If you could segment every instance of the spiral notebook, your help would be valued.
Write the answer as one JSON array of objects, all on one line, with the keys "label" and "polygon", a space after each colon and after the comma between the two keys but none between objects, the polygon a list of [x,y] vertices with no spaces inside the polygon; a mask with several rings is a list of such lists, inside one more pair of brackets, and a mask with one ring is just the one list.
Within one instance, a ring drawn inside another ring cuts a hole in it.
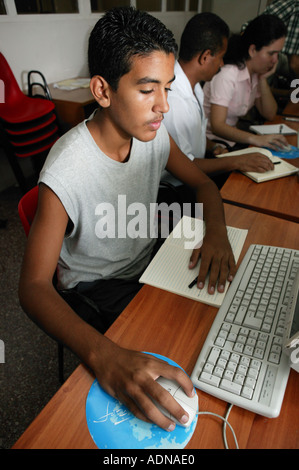
[{"label": "spiral notebook", "polygon": [[[183,216],[173,231],[167,238],[158,252],[140,278],[140,282],[192,299],[214,306],[220,307],[230,283],[226,283],[225,293],[216,292],[212,295],[207,292],[208,279],[206,279],[204,289],[199,290],[195,284],[191,289],[189,286],[196,278],[199,272],[199,263],[194,269],[190,270],[188,266],[191,254],[193,249],[191,241],[196,229],[204,234],[205,229],[204,224],[201,220]],[[244,244],[248,231],[241,229],[231,227],[227,227],[228,236],[234,255],[236,263],[237,262]],[[194,246],[198,243],[194,241]]]}]

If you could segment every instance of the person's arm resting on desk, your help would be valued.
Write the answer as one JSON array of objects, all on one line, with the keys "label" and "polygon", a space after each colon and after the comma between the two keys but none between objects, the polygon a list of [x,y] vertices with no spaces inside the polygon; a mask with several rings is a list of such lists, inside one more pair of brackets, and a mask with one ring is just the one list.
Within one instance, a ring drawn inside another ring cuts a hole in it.
[{"label": "person's arm resting on desk", "polygon": [[170,136],[171,148],[167,168],[172,173],[181,180],[193,187],[197,189],[197,200],[203,204],[205,217],[206,229],[206,234],[201,248],[194,250],[190,262],[190,268],[193,269],[201,256],[201,264],[197,284],[199,288],[203,288],[209,269],[210,271],[210,277],[208,289],[210,294],[214,293],[218,280],[218,290],[222,292],[227,281],[231,281],[235,273],[236,268],[234,258],[230,244],[228,240],[222,201],[220,194],[215,184],[197,167],[196,163],[190,161],[179,149]]},{"label": "person's arm resting on desk", "polygon": [[227,113],[227,108],[221,105],[211,104],[211,124],[212,132],[216,135],[230,141],[261,147],[268,147],[276,151],[278,147],[282,148],[287,145],[287,141],[283,135],[276,134],[266,135],[256,135],[252,133],[241,130],[236,127],[230,125],[226,123]]}]

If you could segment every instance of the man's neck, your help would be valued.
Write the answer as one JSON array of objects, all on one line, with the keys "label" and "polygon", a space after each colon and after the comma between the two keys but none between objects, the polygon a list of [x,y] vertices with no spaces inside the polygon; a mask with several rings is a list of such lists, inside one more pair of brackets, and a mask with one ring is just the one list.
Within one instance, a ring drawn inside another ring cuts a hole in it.
[{"label": "man's neck", "polygon": [[195,74],[195,69],[194,65],[192,61],[187,62],[180,59],[178,61],[181,67],[188,79],[191,85],[194,94],[194,92],[196,84],[200,82],[201,78],[198,77],[198,69]]},{"label": "man's neck", "polygon": [[128,159],[129,161],[132,142],[132,138],[126,135],[121,135],[118,130],[107,117],[104,110],[99,109],[92,119],[87,122],[87,127],[96,144],[104,154],[113,160],[125,163]]}]

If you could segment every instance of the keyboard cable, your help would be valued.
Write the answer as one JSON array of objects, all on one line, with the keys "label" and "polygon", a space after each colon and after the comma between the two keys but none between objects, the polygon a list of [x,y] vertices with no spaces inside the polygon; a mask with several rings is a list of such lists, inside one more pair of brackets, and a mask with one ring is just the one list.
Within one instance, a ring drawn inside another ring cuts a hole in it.
[{"label": "keyboard cable", "polygon": [[228,425],[233,435],[233,436],[235,443],[236,449],[239,449],[238,442],[234,431],[231,425],[228,420],[229,415],[233,406],[232,404],[229,404],[229,407],[225,416],[225,417],[222,416],[215,413],[209,412],[198,412],[197,415],[208,415],[216,417],[220,419],[224,422],[223,425],[223,436],[224,444],[226,449],[229,449],[226,436],[226,426]]}]

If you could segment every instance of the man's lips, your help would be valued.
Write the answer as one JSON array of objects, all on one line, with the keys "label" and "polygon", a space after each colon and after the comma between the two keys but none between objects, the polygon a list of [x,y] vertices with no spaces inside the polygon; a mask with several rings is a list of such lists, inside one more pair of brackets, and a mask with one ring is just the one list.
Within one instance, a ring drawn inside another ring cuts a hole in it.
[{"label": "man's lips", "polygon": [[158,130],[160,128],[163,118],[161,119],[157,119],[153,121],[150,122],[149,125],[153,130]]}]

